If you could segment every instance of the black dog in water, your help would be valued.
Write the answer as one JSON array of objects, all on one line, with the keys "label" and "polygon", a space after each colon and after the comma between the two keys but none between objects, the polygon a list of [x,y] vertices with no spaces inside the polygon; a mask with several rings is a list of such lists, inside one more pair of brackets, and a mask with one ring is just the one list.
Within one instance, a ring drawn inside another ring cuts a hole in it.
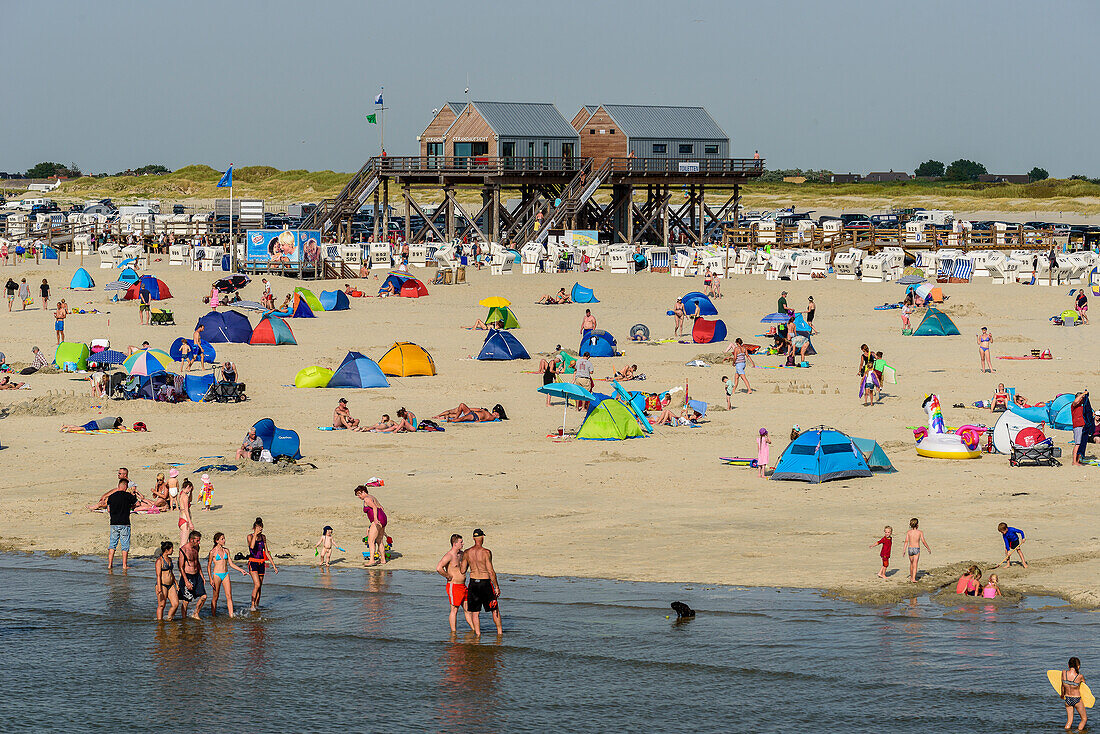
[{"label": "black dog in water", "polygon": [[670,606],[676,612],[678,619],[693,618],[696,616],[696,612],[685,603],[677,601],[670,604]]}]

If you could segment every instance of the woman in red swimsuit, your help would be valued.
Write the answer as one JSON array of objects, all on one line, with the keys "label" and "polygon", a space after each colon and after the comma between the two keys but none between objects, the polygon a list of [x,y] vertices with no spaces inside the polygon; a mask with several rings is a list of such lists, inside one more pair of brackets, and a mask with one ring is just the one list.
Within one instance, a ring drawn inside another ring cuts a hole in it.
[{"label": "woman in red swimsuit", "polygon": [[[379,501],[369,491],[367,487],[360,485],[354,490],[354,494],[363,502],[363,512],[367,515],[370,525],[367,538],[368,554],[367,566],[382,565],[386,563],[385,547],[386,539],[385,529],[388,521],[386,514]],[[374,559],[377,550],[378,560]]]}]

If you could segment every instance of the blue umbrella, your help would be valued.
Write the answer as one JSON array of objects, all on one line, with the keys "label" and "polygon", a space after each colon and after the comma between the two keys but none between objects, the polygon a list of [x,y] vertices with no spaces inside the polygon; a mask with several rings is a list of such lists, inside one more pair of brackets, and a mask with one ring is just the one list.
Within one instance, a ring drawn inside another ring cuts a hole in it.
[{"label": "blue umbrella", "polygon": [[776,313],[769,314],[761,319],[761,323],[786,323],[789,319],[788,314],[776,312]]},{"label": "blue umbrella", "polygon": [[598,401],[597,396],[582,386],[572,383],[555,382],[545,385],[538,389],[538,392],[545,394],[564,398],[562,436],[565,436],[566,421],[568,408],[568,401],[571,400],[594,402]]},{"label": "blue umbrella", "polygon": [[120,365],[124,363],[127,357],[124,353],[114,350],[107,349],[90,356],[87,361],[90,363]]}]

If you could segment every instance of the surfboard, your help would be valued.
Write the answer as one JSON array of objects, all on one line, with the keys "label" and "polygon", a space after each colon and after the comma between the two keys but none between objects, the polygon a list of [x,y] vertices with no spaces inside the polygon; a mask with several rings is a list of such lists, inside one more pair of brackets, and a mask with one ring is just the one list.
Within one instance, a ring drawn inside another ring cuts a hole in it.
[{"label": "surfboard", "polygon": [[[1047,670],[1047,677],[1055,691],[1061,694],[1061,682],[1062,670]],[[1080,689],[1082,702],[1086,708],[1092,708],[1095,703],[1095,698],[1086,684],[1082,683]]]}]

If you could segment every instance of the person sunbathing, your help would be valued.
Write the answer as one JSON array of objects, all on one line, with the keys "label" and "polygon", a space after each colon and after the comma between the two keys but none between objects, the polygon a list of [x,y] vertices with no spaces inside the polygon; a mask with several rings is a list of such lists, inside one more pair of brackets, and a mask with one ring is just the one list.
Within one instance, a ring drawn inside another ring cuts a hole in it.
[{"label": "person sunbathing", "polygon": [[492,410],[481,408],[471,409],[465,403],[461,403],[456,408],[445,411],[433,417],[451,422],[489,422],[508,419],[503,408],[500,404],[495,405]]},{"label": "person sunbathing", "polygon": [[10,376],[5,376],[2,378],[0,378],[0,389],[18,389],[24,386],[25,382],[20,382],[16,383],[12,382]]},{"label": "person sunbathing", "polygon": [[334,411],[332,424],[334,429],[348,429],[355,430],[359,429],[360,421],[352,417],[348,408],[346,398],[340,398]]},{"label": "person sunbathing", "polygon": [[397,294],[398,291],[395,283],[387,283],[379,292],[379,297],[393,296]]},{"label": "person sunbathing", "polygon": [[1014,402],[1017,406],[1026,408],[1031,406],[1028,405],[1025,398],[1021,394],[1016,394],[1014,398]]},{"label": "person sunbathing", "polygon": [[83,425],[63,425],[60,430],[62,432],[77,432],[99,430],[105,430],[120,429],[124,424],[124,420],[120,417],[113,418],[107,417],[91,420]]},{"label": "person sunbathing", "polygon": [[504,321],[500,320],[487,323],[479,319],[475,322],[475,325],[467,328],[474,330],[481,330],[502,329]]},{"label": "person sunbathing", "polygon": [[397,411],[396,415],[398,420],[392,422],[389,427],[377,429],[375,432],[393,433],[408,432],[415,432],[417,429],[417,421],[414,414],[402,407]]},{"label": "person sunbathing", "polygon": [[1007,406],[1009,397],[1004,384],[1000,382],[993,397],[991,410],[995,412],[1001,412],[1007,410]]},{"label": "person sunbathing", "polygon": [[701,417],[697,412],[690,408],[685,406],[678,415],[666,408],[662,411],[660,415],[650,421],[652,425],[667,425],[677,427],[683,427],[690,426],[695,418]]},{"label": "person sunbathing", "polygon": [[390,432],[387,430],[397,425],[390,418],[389,414],[383,414],[379,422],[371,426],[363,427],[361,426],[353,428],[350,430],[361,432]]},{"label": "person sunbathing", "polygon": [[630,365],[618,370],[614,374],[614,379],[624,381],[634,380],[638,369],[636,364],[633,365]]},{"label": "person sunbathing", "polygon": [[535,303],[538,305],[558,305],[571,303],[571,300],[564,287],[559,290],[555,297],[548,294],[546,294]]}]

